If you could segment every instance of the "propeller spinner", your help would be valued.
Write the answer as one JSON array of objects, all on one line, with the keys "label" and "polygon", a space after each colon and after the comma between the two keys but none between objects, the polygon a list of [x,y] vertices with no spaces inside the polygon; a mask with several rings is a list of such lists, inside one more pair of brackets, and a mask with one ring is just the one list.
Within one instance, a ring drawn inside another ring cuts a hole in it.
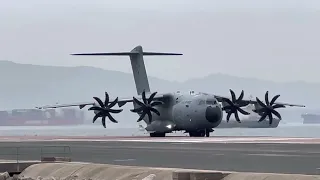
[{"label": "propeller spinner", "polygon": [[133,101],[140,106],[140,107],[133,109],[129,110],[132,112],[139,113],[141,114],[137,122],[139,122],[146,116],[144,115],[148,115],[149,121],[151,124],[152,118],[151,112],[153,112],[159,116],[160,116],[160,112],[157,109],[153,108],[154,106],[161,105],[164,103],[160,101],[153,101],[154,98],[157,93],[157,92],[152,93],[148,99],[146,98],[145,91],[143,91],[142,94],[142,98],[143,102],[140,101],[134,97],[133,96]]},{"label": "propeller spinner", "polygon": [[251,114],[249,113],[240,108],[246,106],[251,102],[246,101],[242,101],[242,100],[244,96],[244,91],[242,90],[240,95],[237,100],[235,94],[230,88],[231,97],[232,95],[232,100],[226,98],[226,99],[223,100],[229,104],[225,106],[221,109],[224,110],[225,110],[227,114],[227,119],[226,117],[227,122],[229,122],[230,116],[234,113],[236,121],[240,123],[241,123],[238,113],[238,111],[242,114],[247,115]]},{"label": "propeller spinner", "polygon": [[110,120],[111,121],[115,123],[118,123],[118,121],[117,121],[112,117],[110,113],[119,113],[123,111],[123,109],[110,109],[115,105],[116,105],[118,101],[118,96],[113,102],[109,103],[109,96],[107,92],[105,92],[105,99],[104,104],[101,99],[97,97],[92,97],[98,102],[99,106],[95,105],[89,108],[88,110],[90,110],[97,111],[97,112],[93,119],[93,123],[100,117],[102,117],[102,124],[106,129],[106,123],[105,121],[107,116]]},{"label": "propeller spinner", "polygon": [[273,119],[272,113],[273,114],[279,118],[280,120],[282,119],[280,113],[273,109],[280,108],[285,108],[285,106],[280,104],[275,104],[275,102],[280,96],[281,95],[277,95],[272,98],[271,102],[269,102],[268,94],[268,90],[265,94],[265,103],[262,102],[262,101],[257,98],[256,99],[258,103],[262,108],[253,111],[260,114],[262,114],[261,118],[259,119],[259,123],[260,122],[266,119],[267,115],[269,119],[269,123],[271,126]]}]

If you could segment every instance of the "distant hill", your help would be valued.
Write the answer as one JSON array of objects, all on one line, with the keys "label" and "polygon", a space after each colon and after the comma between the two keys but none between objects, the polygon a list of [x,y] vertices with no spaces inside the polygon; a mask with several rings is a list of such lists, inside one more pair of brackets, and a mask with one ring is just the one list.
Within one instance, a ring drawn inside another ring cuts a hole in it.
[{"label": "distant hill", "polygon": [[[136,91],[132,74],[106,70],[99,68],[81,66],[76,67],[45,66],[26,64],[19,64],[8,61],[0,61],[0,80],[1,84],[0,97],[1,101],[0,106],[1,109],[21,108],[32,108],[36,106],[50,104],[58,102],[61,103],[91,101],[93,96],[104,97],[104,91],[106,91],[113,97],[120,96],[128,97],[136,95]],[[153,77],[149,77],[149,81],[152,91],[164,92],[180,90],[195,90],[229,96],[229,88],[231,88],[239,95],[241,90],[245,89],[245,96],[247,97],[251,94],[264,100],[264,94],[266,90],[270,90],[270,95],[282,94],[278,101],[304,104],[312,108],[317,107],[320,99],[318,92],[320,92],[320,84],[314,84],[302,82],[279,83],[251,78],[245,78],[237,77],[221,74],[213,74],[204,78],[191,79],[182,83],[168,81]],[[306,111],[294,108],[294,112]],[[122,116],[128,118],[137,117],[136,116]],[[128,108],[132,108],[129,104]]]}]

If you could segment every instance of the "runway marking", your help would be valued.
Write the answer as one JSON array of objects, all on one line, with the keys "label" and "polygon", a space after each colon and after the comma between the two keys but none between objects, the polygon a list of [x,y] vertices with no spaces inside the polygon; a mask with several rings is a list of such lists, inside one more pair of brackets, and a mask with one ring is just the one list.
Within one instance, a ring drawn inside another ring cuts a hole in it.
[{"label": "runway marking", "polygon": [[301,157],[301,155],[297,155],[283,154],[247,154],[245,155],[256,156],[267,156],[276,157],[280,157],[278,156],[282,157],[286,156],[287,157]]},{"label": "runway marking", "polygon": [[203,137],[199,138],[189,137],[167,137],[161,138],[139,137],[108,137],[104,136],[102,137],[0,137],[0,142],[28,142],[33,141],[31,142],[59,141],[63,141],[68,142],[72,141],[77,142],[144,142],[167,143],[183,144],[192,143],[255,143],[259,144],[272,143],[301,144],[320,144],[320,138],[296,138],[286,137],[288,138],[280,137],[222,137],[208,137],[210,138]]},{"label": "runway marking", "polygon": [[[151,174],[146,177],[141,180],[152,180],[157,176],[155,174]],[[133,180],[134,180],[134,179],[133,178]]]},{"label": "runway marking", "polygon": [[176,143],[171,143],[169,144],[176,145],[189,144],[193,144],[189,142],[188,143],[182,142],[180,142],[182,143],[178,142]]},{"label": "runway marking", "polygon": [[117,159],[112,161],[121,162],[134,161],[137,159]]},{"label": "runway marking", "polygon": [[226,154],[212,154],[215,156],[224,156]]}]

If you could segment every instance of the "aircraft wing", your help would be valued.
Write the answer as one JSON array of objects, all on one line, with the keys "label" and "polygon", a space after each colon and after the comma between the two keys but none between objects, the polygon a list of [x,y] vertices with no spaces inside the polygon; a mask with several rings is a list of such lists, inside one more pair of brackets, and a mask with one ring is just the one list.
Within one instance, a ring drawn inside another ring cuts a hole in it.
[{"label": "aircraft wing", "polygon": [[[284,106],[299,107],[305,107],[305,105],[293,104],[289,103],[275,102],[274,104],[282,105]],[[230,97],[215,95],[216,99],[220,102],[224,101],[224,99],[228,99],[232,101],[232,98]],[[245,98],[241,100],[241,101],[245,102],[249,102],[251,104],[257,104],[259,103],[255,100],[246,99]]]},{"label": "aircraft wing", "polygon": [[[93,101],[95,100],[91,101],[93,102],[82,102],[76,103],[64,104],[60,104],[50,105],[39,107],[35,107],[38,109],[42,109],[57,108],[68,107],[77,106],[81,109],[88,105],[93,105],[98,103]],[[118,98],[118,106],[121,107],[127,103],[129,102],[133,102],[133,98],[132,97],[130,98]],[[160,102],[163,97],[164,99],[164,94],[156,94],[154,98],[156,100],[160,100]],[[135,97],[139,100],[142,100],[142,96],[140,95]],[[109,102],[111,103],[115,100],[110,98]],[[104,99],[100,99],[103,101],[104,101]]]}]

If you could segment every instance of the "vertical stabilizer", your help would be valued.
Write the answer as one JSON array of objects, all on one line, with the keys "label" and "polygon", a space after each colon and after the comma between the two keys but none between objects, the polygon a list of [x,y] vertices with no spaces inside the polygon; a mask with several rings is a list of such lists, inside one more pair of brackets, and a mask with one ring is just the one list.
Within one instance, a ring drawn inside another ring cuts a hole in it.
[{"label": "vertical stabilizer", "polygon": [[144,90],[148,94],[150,91],[150,89],[147,74],[144,62],[143,55],[143,50],[142,46],[138,46],[131,50],[132,54],[131,53],[130,58],[133,74],[137,92],[138,95],[141,95]]},{"label": "vertical stabilizer", "polygon": [[143,56],[151,56],[172,55],[183,55],[179,53],[171,53],[151,52],[143,52],[143,50],[142,46],[138,45],[133,49],[129,52],[125,52],[105,53],[82,53],[72,54],[72,55],[93,56],[129,56],[131,61],[131,64],[133,72],[137,93],[139,95],[141,95],[144,90],[147,94],[150,90],[146,69],[144,64],[144,60]]}]

